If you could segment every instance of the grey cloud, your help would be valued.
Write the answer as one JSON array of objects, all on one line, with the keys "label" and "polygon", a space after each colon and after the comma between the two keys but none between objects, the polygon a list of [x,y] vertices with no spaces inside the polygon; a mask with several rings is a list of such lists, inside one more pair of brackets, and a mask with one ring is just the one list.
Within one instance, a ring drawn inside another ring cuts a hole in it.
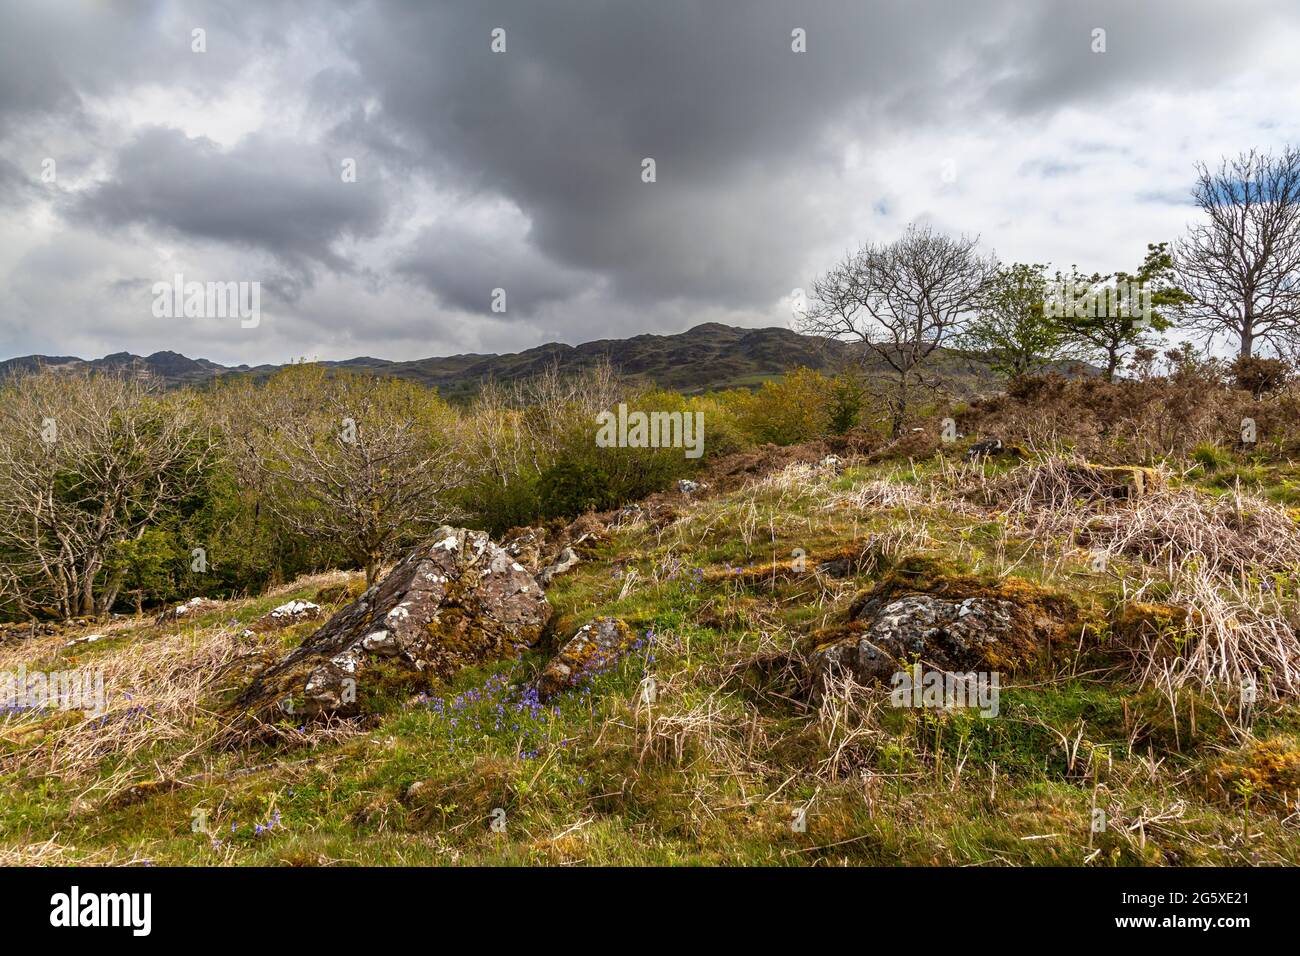
[{"label": "grey cloud", "polygon": [[0,155],[0,206],[18,207],[37,200],[41,193],[38,182],[28,175],[11,161]]},{"label": "grey cloud", "polygon": [[[184,86],[197,92],[214,91],[238,73],[247,62],[284,45],[285,26],[313,9],[305,0],[271,0],[253,5],[232,0],[179,4],[161,2],[93,3],[47,1],[0,3],[0,131],[37,112],[58,110],[79,120],[86,96],[105,96],[150,82]],[[191,31],[197,27],[206,30],[208,53],[191,52]]]},{"label": "grey cloud", "polygon": [[185,236],[262,249],[303,273],[313,261],[345,273],[357,268],[334,248],[341,238],[374,236],[384,224],[386,204],[381,180],[371,175],[350,183],[342,180],[340,158],[328,156],[322,150],[262,134],[242,140],[236,148],[224,151],[208,139],[187,137],[177,130],[154,128],[144,131],[118,155],[115,177],[75,198],[68,214],[111,227],[139,224],[160,227]]},{"label": "grey cloud", "polygon": [[[373,84],[387,119],[423,138],[430,170],[465,187],[508,197],[532,220],[534,243],[571,267],[605,272],[621,294],[653,298],[685,295],[718,300],[734,295],[755,302],[754,275],[787,272],[798,252],[805,212],[791,170],[806,162],[809,175],[827,175],[836,161],[822,140],[829,120],[897,98],[914,86],[917,107],[927,94],[924,71],[908,71],[909,46],[884,37],[898,31],[920,40],[907,9],[892,4],[881,15],[856,4],[793,10],[786,5],[751,4],[740,17],[720,5],[645,4],[635,5],[529,4],[384,8],[361,22],[349,46],[364,79]],[[735,240],[761,228],[786,233],[786,249],[741,263]],[[955,25],[978,31],[981,16],[964,6],[952,13]],[[808,30],[809,54],[792,54],[790,31],[797,26]],[[489,52],[489,32],[498,25],[507,30],[507,53]],[[659,182],[641,183],[641,161],[655,158]]]},{"label": "grey cloud", "polygon": [[[496,227],[476,227],[470,222],[445,222],[425,228],[396,265],[397,271],[433,292],[445,306],[469,313],[490,314],[506,318],[532,316],[542,305],[576,295],[593,282],[592,277],[559,267],[528,244],[524,237]],[[506,314],[490,313],[493,290],[499,288],[506,291]]]},{"label": "grey cloud", "polygon": [[[509,197],[529,215],[536,245],[561,263],[607,275],[616,294],[651,300],[686,296],[708,301],[770,302],[810,237],[800,190],[833,178],[837,155],[826,145],[838,130],[883,143],[900,130],[989,114],[1023,114],[1089,97],[1113,97],[1152,85],[1208,80],[1200,54],[1232,64],[1263,23],[1223,17],[1218,5],[1207,2],[1085,5],[1061,2],[1032,5],[1006,3],[749,3],[743,7],[678,3],[624,5],[530,2],[383,6],[360,20],[347,45],[364,80],[374,86],[386,120],[423,138],[428,167],[468,188]],[[1090,53],[1091,26],[1107,24],[1109,47],[1104,57]],[[784,235],[754,251],[735,248],[760,230]],[[655,157],[660,182],[650,187],[639,182],[640,161]],[[506,29],[507,53],[490,53],[489,34],[494,27]],[[791,53],[790,31],[806,29],[808,53]]]},{"label": "grey cloud", "polygon": [[[527,333],[575,340],[620,331],[769,313],[778,299],[806,281],[810,251],[882,236],[852,233],[891,227],[912,206],[913,170],[872,166],[909,136],[1008,137],[1075,106],[1095,119],[1134,93],[1216,90],[1249,74],[1253,51],[1300,15],[1295,3],[1235,0],[1230,13],[1214,0],[1041,0],[874,0],[613,3],[588,0],[179,4],[160,1],[146,4],[0,3],[0,205],[19,206],[46,195],[60,214],[43,256],[76,256],[77,235],[92,229],[134,242],[124,275],[146,274],[164,243],[217,268],[248,261],[245,251],[276,259],[263,283],[280,303],[315,301],[315,314],[284,312],[284,326],[341,336],[355,333],[311,291],[328,271],[349,311],[375,301],[388,309],[382,322],[357,322],[355,335],[395,342],[407,321],[417,341],[423,325],[475,320],[491,287],[505,287],[510,297],[509,322],[484,322],[481,335],[511,341]],[[273,104],[281,95],[308,108],[226,147],[167,128],[113,129],[115,112],[92,109],[157,87],[182,89],[201,104],[218,103],[238,82]],[[1085,183],[1116,149],[1136,166],[1153,143],[1115,142],[1106,123],[1079,129],[1022,170],[1027,177]],[[89,170],[106,156],[107,178],[81,192],[31,190],[30,157],[44,155],[55,135],[82,148],[56,151]],[[346,155],[362,161],[359,183],[341,183],[337,162]],[[209,54],[188,53],[191,27],[208,29]],[[1009,218],[1000,206],[982,222],[944,223],[973,232]],[[919,205],[943,218],[952,202],[938,191]],[[806,29],[808,53],[790,52],[791,29]],[[507,30],[507,53],[489,52],[489,32]],[[641,183],[642,158],[656,159],[658,182]],[[1107,53],[1090,51],[1092,29],[1107,30]],[[872,175],[845,173],[850,148]],[[518,210],[507,222],[475,212],[498,207]],[[69,316],[93,294],[67,292]],[[1158,144],[1181,158],[1196,143]],[[1166,179],[1149,185],[1172,196],[1179,187]],[[448,195],[465,198],[450,211],[439,204]]]}]

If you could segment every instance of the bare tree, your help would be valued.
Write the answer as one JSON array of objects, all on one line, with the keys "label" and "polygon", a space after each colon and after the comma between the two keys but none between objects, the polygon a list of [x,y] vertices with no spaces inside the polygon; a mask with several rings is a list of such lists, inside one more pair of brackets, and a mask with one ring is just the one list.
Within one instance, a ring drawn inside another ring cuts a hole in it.
[{"label": "bare tree", "polygon": [[1278,155],[1253,150],[1223,161],[1216,172],[1199,163],[1194,199],[1209,221],[1193,225],[1176,250],[1175,261],[1181,287],[1192,297],[1181,309],[1187,325],[1211,340],[1222,334],[1237,342],[1240,357],[1250,357],[1257,342],[1264,342],[1283,353],[1294,343],[1300,330],[1300,149],[1288,146]]},{"label": "bare tree", "polygon": [[864,358],[874,354],[892,370],[892,387],[886,400],[890,410],[891,435],[900,435],[917,387],[933,387],[935,383],[925,375],[925,366],[934,351],[958,334],[980,301],[980,295],[995,268],[994,262],[977,254],[978,238],[954,238],[913,224],[896,242],[880,245],[870,244],[843,260],[815,282],[812,303],[796,323],[799,332],[864,345]]},{"label": "bare tree", "polygon": [[45,370],[10,379],[0,395],[0,590],[23,612],[50,606],[65,618],[104,613],[112,606],[122,582],[109,569],[117,547],[140,538],[169,508],[194,491],[215,455],[215,442],[203,427],[193,396],[185,394],[160,395],[145,378]]},{"label": "bare tree", "polygon": [[547,366],[538,375],[505,384],[490,380],[482,386],[471,410],[471,429],[467,438],[473,450],[471,457],[477,468],[504,486],[515,476],[529,469],[538,473],[550,463],[576,423],[591,429],[596,414],[611,407],[625,395],[626,387],[608,361],[602,358],[590,366],[567,374],[555,364]]},{"label": "bare tree", "polygon": [[241,383],[226,391],[224,432],[242,482],[258,491],[260,501],[295,534],[341,547],[366,573],[368,585],[375,582],[380,566],[400,547],[457,516],[450,494],[465,469],[458,451],[457,416],[435,393],[412,383],[300,364],[281,371],[263,385]]}]

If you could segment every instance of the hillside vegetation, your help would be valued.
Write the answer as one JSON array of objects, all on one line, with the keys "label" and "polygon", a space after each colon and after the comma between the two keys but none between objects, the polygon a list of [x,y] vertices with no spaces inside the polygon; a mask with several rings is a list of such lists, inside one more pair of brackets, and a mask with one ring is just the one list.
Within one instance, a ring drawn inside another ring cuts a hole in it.
[{"label": "hillside vegetation", "polygon": [[[399,675],[366,695],[359,717],[306,720],[289,715],[252,728],[231,705],[248,680],[243,661],[292,650],[367,587],[365,571],[312,569],[250,597],[228,592],[171,619],[132,614],[14,631],[0,649],[0,671],[102,669],[111,694],[106,714],[10,713],[0,726],[0,856],[9,863],[291,864],[1295,864],[1300,862],[1300,541],[1299,394],[1289,385],[1257,397],[1224,383],[1216,367],[1184,360],[1161,375],[1115,383],[1028,379],[994,400],[926,409],[891,441],[864,416],[836,435],[834,389],[805,377],[801,402],[783,394],[707,406],[735,437],[694,464],[678,456],[643,489],[628,483],[618,501],[577,501],[580,517],[521,512],[541,537],[570,544],[579,560],[546,586],[554,614],[540,643],[523,654],[431,680]],[[855,631],[858,608],[901,595],[989,598],[1043,626],[1022,657],[1002,661],[999,712],[991,719],[968,707],[894,707],[887,686],[817,669],[820,654]],[[573,687],[542,702],[530,688],[558,647],[598,617],[623,620],[635,640]],[[267,630],[257,624],[291,599],[321,604],[322,616]],[[492,527],[491,513],[460,500],[467,521]],[[1001,449],[968,457],[976,439],[997,435]],[[1256,441],[1240,441],[1241,418],[1256,422]],[[177,577],[168,601],[199,578]],[[499,540],[519,539],[521,529],[494,528]]]},{"label": "hillside vegetation", "polygon": [[[508,384],[532,379],[552,369],[571,376],[607,363],[625,377],[648,385],[690,394],[737,388],[755,388],[800,366],[832,373],[860,351],[844,343],[824,341],[783,328],[748,329],[707,322],[677,334],[597,340],[574,346],[553,342],[514,354],[465,354],[405,361],[394,361],[365,357],[321,363],[326,367],[411,381],[434,389],[453,403],[470,402],[487,381]],[[244,374],[261,381],[273,375],[281,366],[225,366],[167,351],[145,356],[119,353],[88,361],[69,356],[27,356],[0,361],[0,378],[7,373],[52,368],[67,371],[133,372],[147,374],[171,387],[201,385]],[[935,358],[936,374],[950,390],[962,394],[993,389],[997,383],[988,355],[942,348]],[[1062,363],[1060,371],[1093,371],[1086,362]],[[876,376],[886,371],[882,362],[874,362],[871,369]]]}]

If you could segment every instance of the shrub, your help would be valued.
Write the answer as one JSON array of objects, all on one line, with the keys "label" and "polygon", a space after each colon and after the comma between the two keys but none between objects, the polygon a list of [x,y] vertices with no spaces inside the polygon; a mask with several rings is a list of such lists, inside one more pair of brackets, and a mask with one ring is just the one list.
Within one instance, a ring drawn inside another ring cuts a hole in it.
[{"label": "shrub", "polygon": [[[808,441],[830,432],[835,410],[832,404],[832,381],[820,373],[806,368],[798,368],[780,380],[764,382],[758,391],[737,402],[739,422],[742,430],[754,443],[788,445]],[[841,420],[846,417],[852,405],[846,404],[840,411]]]},{"label": "shrub", "polygon": [[1191,453],[1191,459],[1199,465],[1207,474],[1211,474],[1232,464],[1232,458],[1228,453],[1217,445],[1205,443],[1197,446]]},{"label": "shrub", "polygon": [[1251,393],[1254,398],[1258,400],[1266,394],[1276,391],[1285,385],[1289,377],[1289,367],[1283,360],[1251,356],[1241,356],[1228,367],[1238,388]]}]

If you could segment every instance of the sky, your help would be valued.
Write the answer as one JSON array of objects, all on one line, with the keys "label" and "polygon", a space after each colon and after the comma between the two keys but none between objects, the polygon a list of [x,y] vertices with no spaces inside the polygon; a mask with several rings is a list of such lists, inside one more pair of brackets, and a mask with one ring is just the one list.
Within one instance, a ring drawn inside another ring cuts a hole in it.
[{"label": "sky", "polygon": [[[1198,215],[1189,198],[1197,161],[1300,142],[1300,3],[1282,0],[839,0],[328,2],[211,3],[8,0],[0,5],[0,358],[36,353],[84,357],[170,350],[231,365],[369,356],[398,360],[684,330],[704,322],[789,327],[796,295],[849,250],[897,238],[912,221],[971,236],[1002,259],[1107,273],[1139,266],[1148,243],[1177,239]],[[258,282],[261,318],[159,316],[155,283]]]}]

